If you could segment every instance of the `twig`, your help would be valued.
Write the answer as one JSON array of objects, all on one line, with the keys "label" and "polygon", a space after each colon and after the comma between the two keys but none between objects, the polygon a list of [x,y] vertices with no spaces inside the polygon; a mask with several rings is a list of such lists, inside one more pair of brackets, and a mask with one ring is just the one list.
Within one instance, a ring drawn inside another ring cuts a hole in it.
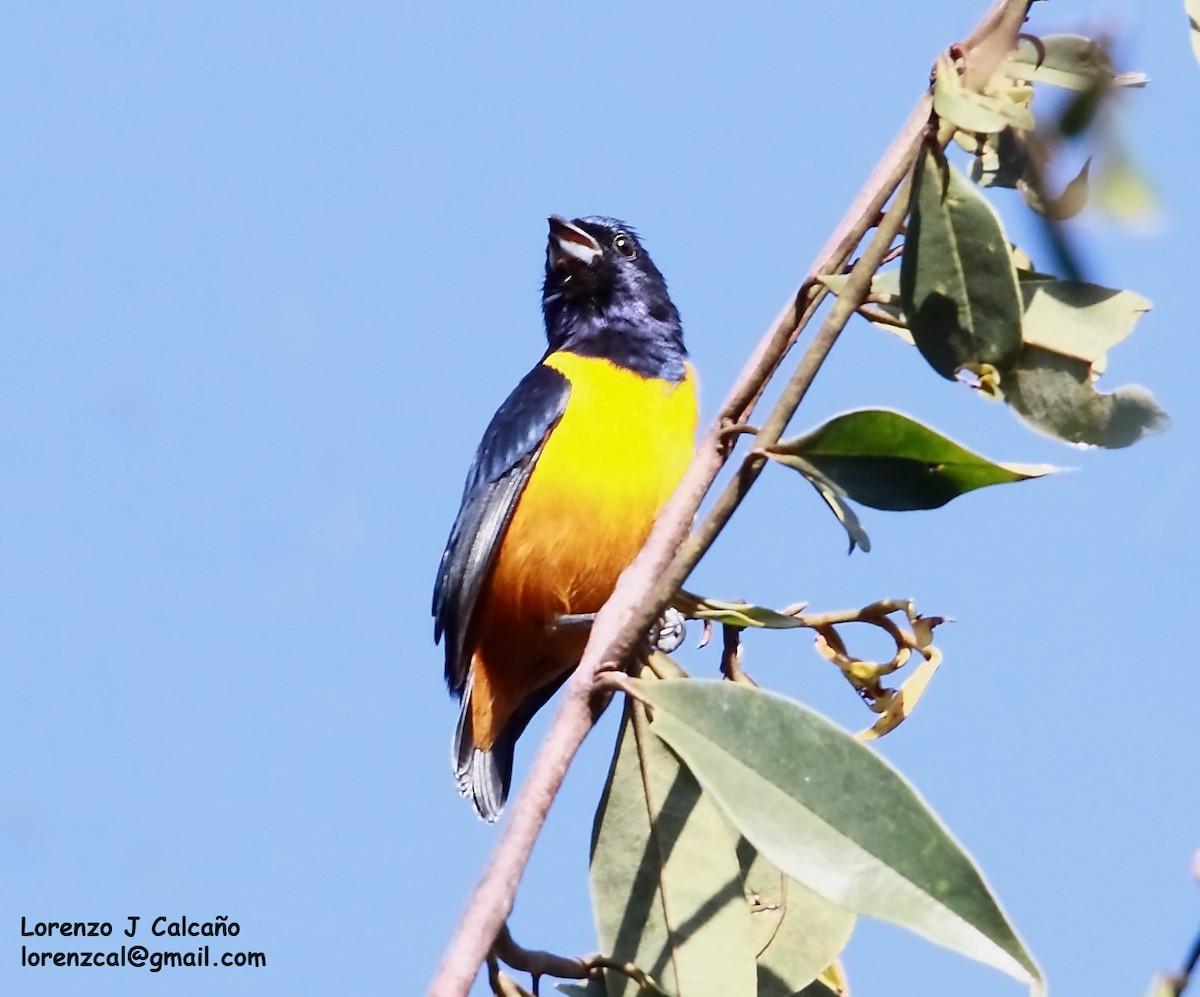
[{"label": "twig", "polygon": [[[598,615],[579,666],[566,685],[561,704],[510,811],[510,815],[428,990],[433,997],[464,997],[511,910],[523,869],[572,759],[603,706],[593,704],[592,689],[598,673],[611,662],[623,660],[639,633],[644,633],[708,547],[761,469],[761,457],[747,460],[695,535],[686,537],[700,503],[728,457],[721,428],[742,422],[826,293],[809,278],[753,352],[713,425],[705,434],[677,490],[661,513],[641,553],[622,575],[611,597]],[[929,119],[931,102],[926,92],[810,270],[809,275],[838,273],[910,170]],[[873,271],[895,237],[898,227],[889,234],[881,228],[806,354],[779,404],[757,439],[758,445],[776,439],[800,401],[844,324],[865,295]],[[963,47],[974,49],[1002,34],[1015,38],[1031,0],[996,0]]]},{"label": "twig", "polygon": [[727,680],[753,686],[757,685],[741,666],[742,646],[739,628],[728,624],[722,624],[723,647],[720,665],[720,670]]},{"label": "twig", "polygon": [[721,434],[724,439],[728,441],[739,435],[757,435],[760,430],[751,424],[743,422],[726,426],[721,430]]},{"label": "twig", "polygon": [[1200,962],[1200,934],[1198,934],[1194,941],[1182,968],[1179,972],[1171,975],[1167,979],[1167,983],[1172,989],[1175,997],[1181,997],[1188,986],[1192,976]]},{"label": "twig", "polygon": [[646,658],[646,666],[658,679],[672,679],[687,678],[688,674],[673,658],[661,651],[656,650]]},{"label": "twig", "polygon": [[540,976],[551,976],[561,979],[588,979],[594,977],[599,970],[606,969],[621,973],[641,986],[658,990],[658,985],[650,975],[633,964],[598,954],[582,957],[562,956],[540,950],[526,949],[514,940],[506,923],[501,930],[492,949],[492,955],[502,961],[511,968],[529,974],[533,980],[533,987],[536,994]]},{"label": "twig", "polygon": [[[766,460],[761,451],[777,442],[804,397],[849,318],[859,306],[869,289],[871,277],[878,268],[907,212],[907,185],[896,197],[876,232],[868,249],[859,260],[776,405],[754,440],[753,450],[742,462],[736,473],[705,518],[679,550],[668,570],[661,577],[655,590],[655,602],[661,598],[665,603],[684,581],[690,571],[712,544],[765,466]],[[905,157],[903,170],[895,171],[902,180],[906,175],[912,159]],[[914,142],[912,149],[913,157],[917,146]]]},{"label": "twig", "polygon": [[545,951],[527,949],[521,946],[513,939],[506,922],[502,927],[492,949],[492,954],[513,969],[530,974],[536,983],[538,977],[548,975],[563,979],[588,979],[599,956],[583,957],[569,957],[556,955]]},{"label": "twig", "polygon": [[861,316],[869,321],[902,329],[908,329],[906,321],[880,308],[874,307],[870,304],[864,304],[859,307],[858,312]]}]

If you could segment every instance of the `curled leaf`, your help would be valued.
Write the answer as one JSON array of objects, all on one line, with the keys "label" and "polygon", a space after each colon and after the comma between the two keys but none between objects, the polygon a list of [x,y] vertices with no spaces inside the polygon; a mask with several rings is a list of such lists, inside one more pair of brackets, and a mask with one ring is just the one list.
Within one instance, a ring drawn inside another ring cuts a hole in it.
[{"label": "curled leaf", "polygon": [[922,650],[928,649],[932,644],[933,630],[948,621],[943,617],[929,617],[917,616],[911,620],[911,624],[915,642],[917,647]]},{"label": "curled leaf", "polygon": [[914,709],[940,665],[942,660],[941,652],[935,648],[930,647],[928,657],[912,672],[899,689],[894,691],[880,717],[871,727],[859,732],[858,739],[864,741],[874,740],[894,730]]},{"label": "curled leaf", "polygon": [[1006,74],[1016,79],[1045,83],[1062,88],[1078,91],[1089,90],[1098,84],[1131,87],[1144,87],[1149,79],[1142,73],[1116,74],[1111,58],[1103,46],[1091,39],[1076,34],[1057,34],[1035,39],[1023,37],[1006,63],[1004,70]]},{"label": "curled leaf", "polygon": [[1067,220],[1079,214],[1087,203],[1088,195],[1088,177],[1091,161],[1090,156],[1079,172],[1066,186],[1059,196],[1044,199],[1036,183],[1031,183],[1024,179],[1018,181],[1016,186],[1029,206],[1034,210],[1055,221]]},{"label": "curled leaf", "polygon": [[846,494],[841,485],[831,479],[818,467],[800,455],[784,452],[777,446],[760,451],[765,455],[797,471],[810,483],[844,528],[850,541],[848,553],[852,553],[856,546],[868,553],[871,549],[870,540],[855,512],[846,500]]}]

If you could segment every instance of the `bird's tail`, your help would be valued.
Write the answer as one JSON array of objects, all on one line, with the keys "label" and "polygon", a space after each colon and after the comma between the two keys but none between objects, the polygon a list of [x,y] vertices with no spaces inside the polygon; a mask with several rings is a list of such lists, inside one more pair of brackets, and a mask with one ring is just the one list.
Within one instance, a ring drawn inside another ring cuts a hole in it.
[{"label": "bird's tail", "polygon": [[471,682],[462,695],[460,714],[452,744],[452,763],[459,792],[462,796],[470,798],[479,816],[489,823],[496,821],[502,812],[511,784],[514,746],[520,729],[513,733],[511,724],[502,731],[489,750],[483,750],[475,746],[471,715]]},{"label": "bird's tail", "polygon": [[502,812],[511,785],[515,744],[536,712],[554,695],[570,674],[568,670],[556,676],[548,683],[527,696],[502,729],[488,751],[476,746],[471,717],[471,699],[474,676],[469,677],[462,694],[460,714],[452,742],[452,765],[460,794],[471,799],[479,816],[490,823],[496,821]]}]

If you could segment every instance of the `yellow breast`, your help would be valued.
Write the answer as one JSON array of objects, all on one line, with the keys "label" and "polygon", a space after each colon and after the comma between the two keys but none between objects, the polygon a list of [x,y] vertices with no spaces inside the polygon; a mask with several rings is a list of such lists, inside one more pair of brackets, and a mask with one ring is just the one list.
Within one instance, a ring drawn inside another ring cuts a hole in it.
[{"label": "yellow breast", "polygon": [[525,576],[520,589],[539,589],[565,612],[593,612],[609,596],[617,576],[640,550],[658,512],[676,486],[693,453],[697,414],[694,375],[690,368],[681,384],[646,378],[607,361],[561,352],[550,355],[544,363],[562,372],[571,382],[571,395],[563,417],[550,436],[518,506],[504,544],[503,560],[511,547],[518,556],[512,567]]},{"label": "yellow breast", "polygon": [[608,598],[617,579],[643,546],[658,513],[676,487],[693,453],[697,416],[695,377],[690,364],[680,385],[644,377],[601,359],[556,352],[543,362],[567,376],[572,387],[566,410],[548,438],[516,508],[480,600],[476,618],[473,665],[477,687],[472,702],[477,743],[486,748],[525,695],[576,665],[587,631],[553,633],[553,622],[563,614],[596,612]]}]

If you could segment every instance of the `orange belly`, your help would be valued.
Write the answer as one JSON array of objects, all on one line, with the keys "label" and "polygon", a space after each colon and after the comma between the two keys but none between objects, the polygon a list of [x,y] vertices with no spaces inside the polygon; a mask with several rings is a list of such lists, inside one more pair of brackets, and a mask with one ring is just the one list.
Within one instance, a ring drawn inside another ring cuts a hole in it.
[{"label": "orange belly", "polygon": [[641,549],[657,514],[674,489],[693,454],[697,411],[693,371],[680,385],[649,379],[600,359],[555,352],[543,362],[565,374],[573,385],[566,411],[548,439],[515,510],[490,575],[481,592],[469,641],[472,647],[472,725],[476,747],[487,751],[523,700],[576,665],[587,638],[586,628],[553,629],[554,622],[564,614],[596,612],[609,597],[618,577]]}]

